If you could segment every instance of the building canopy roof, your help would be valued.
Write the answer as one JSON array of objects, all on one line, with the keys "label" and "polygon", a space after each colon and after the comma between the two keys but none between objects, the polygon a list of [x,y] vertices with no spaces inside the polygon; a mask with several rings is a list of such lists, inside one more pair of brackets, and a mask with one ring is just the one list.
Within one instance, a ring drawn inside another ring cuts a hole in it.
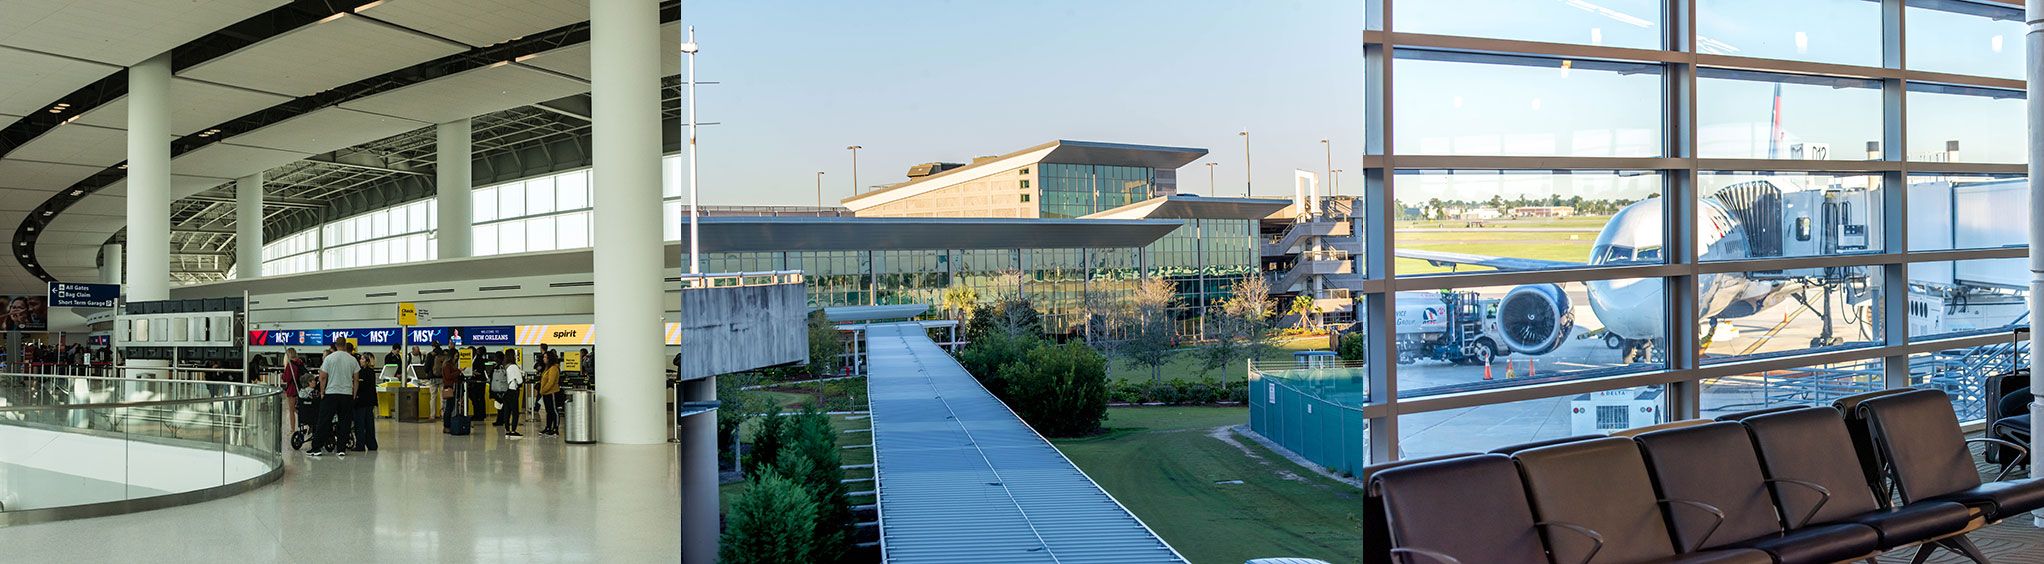
[{"label": "building canopy roof", "polygon": [[1261,220],[1288,208],[1293,204],[1287,200],[1264,198],[1217,198],[1188,195],[1174,195],[1154,198],[1085,216],[1084,219],[1109,219],[1116,220],[1149,219],[1240,219]]},{"label": "building canopy roof", "polygon": [[[705,252],[897,250],[1056,248],[1122,248],[1146,246],[1173,231],[1181,222],[1160,220],[960,218],[820,218],[798,217],[713,217],[701,219],[701,248]],[[684,228],[680,244],[687,245],[690,237]]]},{"label": "building canopy roof", "polygon": [[1207,154],[1206,149],[1067,140],[1056,140],[1050,142],[976,162],[970,165],[919,178],[902,184],[846,198],[842,202],[854,211],[904,199],[978,178],[993,172],[1041,162],[1050,163],[1138,166],[1159,169],[1177,169]]}]

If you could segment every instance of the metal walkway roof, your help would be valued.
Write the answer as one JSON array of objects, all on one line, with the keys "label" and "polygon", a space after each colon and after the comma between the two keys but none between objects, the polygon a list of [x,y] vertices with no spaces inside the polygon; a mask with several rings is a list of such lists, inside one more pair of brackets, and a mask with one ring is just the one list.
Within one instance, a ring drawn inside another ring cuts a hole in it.
[{"label": "metal walkway roof", "polygon": [[884,561],[894,563],[942,562],[1181,563],[1185,560],[991,394],[914,324],[874,324],[867,332],[870,398]]}]

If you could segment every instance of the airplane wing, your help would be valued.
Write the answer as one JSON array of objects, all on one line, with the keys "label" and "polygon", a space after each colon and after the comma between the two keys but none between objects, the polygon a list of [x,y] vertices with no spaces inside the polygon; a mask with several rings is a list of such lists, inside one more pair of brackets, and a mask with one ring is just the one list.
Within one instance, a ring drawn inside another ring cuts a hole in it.
[{"label": "airplane wing", "polygon": [[1398,257],[1425,261],[1435,266],[1464,265],[1484,266],[1502,270],[1531,270],[1576,267],[1582,267],[1586,264],[1573,262],[1523,258],[1499,257],[1439,251],[1408,249],[1399,249],[1394,253]]}]

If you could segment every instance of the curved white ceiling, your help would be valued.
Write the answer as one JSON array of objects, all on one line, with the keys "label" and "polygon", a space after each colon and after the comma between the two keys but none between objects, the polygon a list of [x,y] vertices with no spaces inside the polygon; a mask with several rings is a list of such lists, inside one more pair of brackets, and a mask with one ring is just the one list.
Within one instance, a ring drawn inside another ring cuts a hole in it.
[{"label": "curved white ceiling", "polygon": [[[440,58],[588,20],[586,0],[387,0],[358,11],[297,28],[179,71],[173,81],[174,134],[187,135],[284,102]],[[587,45],[574,45],[508,62],[456,73],[308,112],[177,155],[172,161],[173,197],[181,198],[315,154],[337,150],[448,121],[587,92]],[[134,63],[284,3],[280,0],[43,0],[33,7],[0,1],[0,124],[47,109],[48,104]],[[125,159],[125,98],[104,104],[0,157],[0,225],[19,225],[24,215],[58,192]],[[65,280],[97,280],[99,245],[125,227],[125,182],[100,189],[56,215],[35,241],[34,256],[51,276]],[[44,285],[14,260],[0,261],[0,293],[39,292]],[[675,64],[674,37],[668,37],[667,68]],[[676,35],[676,26],[669,24],[664,35]],[[108,22],[154,22],[147,26]]]}]

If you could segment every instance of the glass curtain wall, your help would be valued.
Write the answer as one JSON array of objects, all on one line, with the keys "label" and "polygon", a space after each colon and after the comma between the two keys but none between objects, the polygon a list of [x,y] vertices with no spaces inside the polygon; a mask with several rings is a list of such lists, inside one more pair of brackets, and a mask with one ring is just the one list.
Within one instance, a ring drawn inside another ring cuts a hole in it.
[{"label": "glass curtain wall", "polygon": [[1154,185],[1154,171],[1148,167],[1043,163],[1038,166],[1041,183],[1040,218],[1075,218],[1150,199]]},{"label": "glass curtain wall", "polygon": [[[1379,462],[1783,405],[1819,405],[1861,391],[1916,386],[1948,391],[1963,417],[1980,415],[1982,379],[2020,363],[2028,351],[2012,329],[2027,326],[2027,186],[2024,167],[2021,3],[2001,0],[1614,0],[1589,3],[1492,0],[1368,0],[1365,47],[1366,229],[1369,248],[1359,325],[1370,342],[1362,393],[1343,406],[1362,414],[1369,460]],[[1183,240],[1169,238],[1152,250],[1159,270],[1175,269]]]}]

